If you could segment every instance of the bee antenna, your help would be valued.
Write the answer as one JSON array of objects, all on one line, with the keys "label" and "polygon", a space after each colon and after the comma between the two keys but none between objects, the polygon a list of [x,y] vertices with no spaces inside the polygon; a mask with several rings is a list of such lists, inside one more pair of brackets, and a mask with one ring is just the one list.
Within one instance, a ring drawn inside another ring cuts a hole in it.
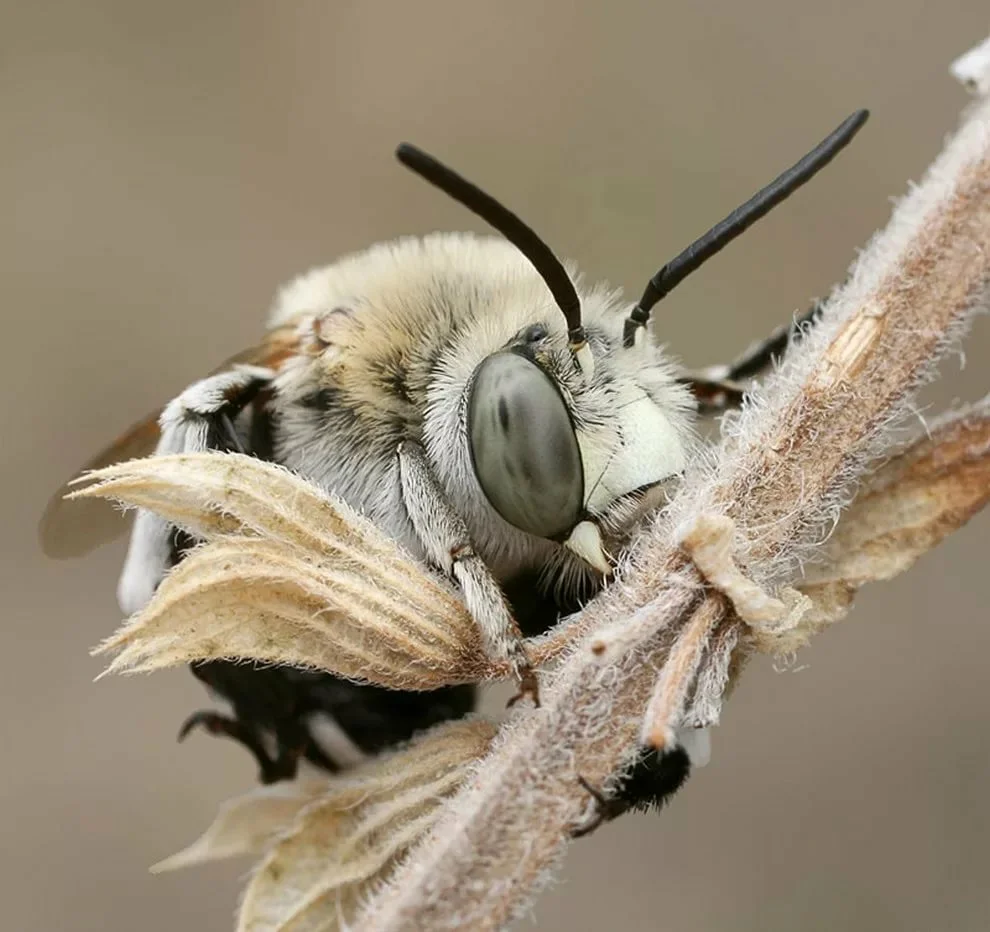
[{"label": "bee antenna", "polygon": [[570,349],[585,370],[590,362],[590,353],[586,353],[586,335],[582,324],[580,301],[575,287],[559,259],[537,233],[512,212],[493,197],[430,155],[409,143],[401,143],[396,150],[396,157],[402,164],[482,218],[519,249],[534,267],[550,290],[567,323]]},{"label": "bee antenna", "polygon": [[624,342],[627,347],[634,344],[636,331],[647,324],[652,308],[687,277],[758,220],[787,198],[828,164],[854,137],[868,119],[869,110],[861,109],[849,116],[827,137],[797,162],[666,264],[650,279],[639,302],[626,319],[624,327]]}]

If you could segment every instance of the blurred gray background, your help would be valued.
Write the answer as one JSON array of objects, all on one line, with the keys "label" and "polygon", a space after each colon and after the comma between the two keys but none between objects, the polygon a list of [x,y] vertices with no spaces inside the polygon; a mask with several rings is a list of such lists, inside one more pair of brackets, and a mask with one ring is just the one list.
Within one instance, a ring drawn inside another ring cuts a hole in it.
[{"label": "blurred gray background", "polygon": [[[144,3],[89,0],[85,3],[8,4],[0,22],[0,284],[5,331],[2,469],[3,700],[0,789],[0,927],[9,931],[228,929],[246,864],[227,864],[153,878],[146,867],[190,840],[212,819],[217,802],[252,785],[254,768],[241,748],[200,736],[177,748],[175,728],[206,697],[187,671],[92,683],[101,666],[86,651],[120,622],[113,595],[122,541],[75,562],[49,563],[38,553],[34,527],[49,494],[103,442],[257,336],[275,287],[299,271],[395,234],[478,227],[470,216],[395,166],[391,149],[404,138],[433,150],[517,206],[558,250],[634,293],[665,259],[769,179],[857,106],[872,107],[874,117],[852,148],[807,189],[724,253],[663,306],[664,338],[690,366],[721,361],[828,289],[952,130],[965,96],[946,73],[950,60],[987,34],[987,5],[976,0],[889,0],[827,5],[764,0],[699,4],[603,3]],[[982,516],[897,582],[863,592],[851,619],[822,636],[787,673],[754,663],[715,734],[714,758],[663,816],[626,818],[573,848],[563,875],[534,910],[542,930],[975,930],[990,927],[990,712],[986,703],[988,515]],[[981,320],[967,345],[967,367],[951,358],[924,400],[930,411],[987,390],[990,326]]]}]

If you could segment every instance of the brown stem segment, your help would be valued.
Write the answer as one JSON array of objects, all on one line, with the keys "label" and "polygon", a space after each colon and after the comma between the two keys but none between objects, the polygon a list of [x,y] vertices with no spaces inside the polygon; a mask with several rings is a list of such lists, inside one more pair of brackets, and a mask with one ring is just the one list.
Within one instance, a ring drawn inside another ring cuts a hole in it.
[{"label": "brown stem segment", "polygon": [[526,910],[536,889],[561,858],[570,827],[580,816],[588,798],[575,777],[578,772],[595,785],[624,764],[635,742],[658,667],[675,638],[714,597],[674,543],[676,530],[711,512],[731,517],[737,528],[734,558],[748,577],[767,589],[789,580],[795,568],[820,545],[822,527],[835,514],[853,484],[890,444],[890,422],[906,412],[912,392],[931,374],[935,362],[985,298],[990,275],[990,104],[978,105],[923,180],[899,205],[887,229],[866,248],[846,285],[826,304],[822,323],[795,350],[726,433],[715,470],[689,475],[670,509],[632,548],[631,563],[622,580],[585,608],[580,622],[591,633],[644,607],[651,621],[617,658],[604,664],[588,650],[576,650],[566,659],[544,695],[544,707],[515,717],[470,786],[453,801],[434,833],[371,904],[356,926],[381,930],[499,929]]}]

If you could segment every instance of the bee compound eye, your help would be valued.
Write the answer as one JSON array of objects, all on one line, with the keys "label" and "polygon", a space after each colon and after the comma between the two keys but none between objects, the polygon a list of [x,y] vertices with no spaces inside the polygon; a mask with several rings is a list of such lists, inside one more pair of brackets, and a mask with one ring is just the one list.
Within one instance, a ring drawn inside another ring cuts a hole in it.
[{"label": "bee compound eye", "polygon": [[578,523],[583,509],[584,477],[580,451],[569,411],[555,383],[536,363],[517,353],[503,352],[487,357],[476,370],[468,406],[468,434],[475,475],[489,503],[507,522],[537,537],[553,538],[566,534]]}]

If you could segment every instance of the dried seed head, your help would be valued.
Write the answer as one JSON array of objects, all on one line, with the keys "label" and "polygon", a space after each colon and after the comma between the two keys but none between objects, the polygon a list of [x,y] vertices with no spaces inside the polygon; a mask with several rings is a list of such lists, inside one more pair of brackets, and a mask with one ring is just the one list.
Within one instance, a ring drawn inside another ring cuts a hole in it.
[{"label": "dried seed head", "polygon": [[237,932],[304,932],[344,928],[368,894],[386,877],[402,857],[435,823],[445,799],[463,784],[476,760],[486,753],[496,729],[490,722],[474,721],[440,725],[403,750],[362,765],[346,777],[331,779],[327,793],[303,807],[272,845],[250,881],[242,901]]},{"label": "dried seed head", "polygon": [[108,671],[145,671],[206,659],[240,659],[318,668],[346,677],[398,689],[425,690],[478,679],[493,672],[482,655],[476,626],[450,584],[420,565],[362,516],[283,468],[238,454],[211,453],[156,457],[119,464],[89,475],[92,484],[75,495],[108,497],[124,504],[150,509],[206,541],[187,556],[163,581],[150,603],[96,650],[117,653]]},{"label": "dried seed head", "polygon": [[152,866],[150,872],[157,873],[175,870],[212,861],[249,855],[260,856],[269,844],[289,826],[304,807],[327,792],[331,784],[327,777],[307,779],[303,778],[259,787],[222,804],[214,821],[202,835],[186,848]]},{"label": "dried seed head", "polygon": [[[321,669],[345,677],[398,689],[420,690],[510,676],[507,664],[491,663],[482,651],[478,629],[452,584],[420,564],[358,512],[284,468],[238,453],[203,453],[151,457],[122,463],[86,475],[89,485],[73,493],[74,498],[106,497],[125,506],[149,509],[204,541],[165,578],[150,603],[93,652],[117,653],[106,672],[144,672],[198,660],[238,659]],[[533,642],[528,654],[536,664],[552,661],[583,633],[582,628],[562,625]]]}]

